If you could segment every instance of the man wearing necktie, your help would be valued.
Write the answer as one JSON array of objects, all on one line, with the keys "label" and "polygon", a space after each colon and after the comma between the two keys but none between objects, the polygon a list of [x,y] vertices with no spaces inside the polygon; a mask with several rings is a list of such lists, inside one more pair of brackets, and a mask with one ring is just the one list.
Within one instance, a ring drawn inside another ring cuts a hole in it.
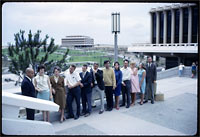
[{"label": "man wearing necktie", "polygon": [[147,103],[148,101],[149,93],[151,96],[151,103],[154,104],[154,83],[156,83],[157,73],[156,65],[153,63],[152,62],[152,58],[150,57],[148,57],[148,63],[146,65],[146,86],[145,99],[144,103]]},{"label": "man wearing necktie", "polygon": [[92,92],[91,85],[92,81],[92,77],[91,73],[87,71],[87,66],[85,63],[82,67],[82,72],[80,73],[79,74],[81,78],[81,84],[80,82],[81,92],[81,96],[83,109],[82,110],[81,116],[85,115],[84,116],[86,117],[90,115],[91,113],[91,102]]},{"label": "man wearing necktie", "polygon": [[[22,83],[21,87],[22,95],[31,97],[35,98],[36,96],[35,88],[32,82],[32,78],[34,77],[34,70],[31,68],[27,68],[26,71],[26,75],[23,80]],[[26,108],[27,119],[30,120],[34,120],[34,118],[35,110],[33,109]]]}]

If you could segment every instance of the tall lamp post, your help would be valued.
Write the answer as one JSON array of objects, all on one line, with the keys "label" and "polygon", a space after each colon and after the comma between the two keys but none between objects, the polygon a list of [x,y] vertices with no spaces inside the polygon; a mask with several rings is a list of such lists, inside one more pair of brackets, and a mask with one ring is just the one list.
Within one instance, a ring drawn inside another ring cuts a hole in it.
[{"label": "tall lamp post", "polygon": [[114,60],[117,61],[118,61],[118,53],[117,38],[117,33],[120,33],[120,13],[113,13],[111,14],[112,18],[112,33],[114,33],[114,47],[115,45],[114,53],[115,51]]}]

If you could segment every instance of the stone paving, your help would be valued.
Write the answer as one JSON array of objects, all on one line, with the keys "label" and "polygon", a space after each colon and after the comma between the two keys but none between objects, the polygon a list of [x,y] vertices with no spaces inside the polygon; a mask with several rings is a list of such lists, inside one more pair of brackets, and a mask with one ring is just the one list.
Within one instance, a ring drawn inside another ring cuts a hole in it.
[{"label": "stone paving", "polygon": [[[170,78],[164,79],[157,81],[157,92],[161,92],[164,93],[165,101],[156,101],[155,104],[147,103],[142,106],[136,103],[136,105],[128,109],[122,106],[119,111],[115,109],[110,112],[105,111],[102,115],[97,114],[100,108],[98,107],[99,101],[96,102],[97,106],[89,117],[85,117],[81,116],[78,120],[68,119],[62,123],[58,121],[53,121],[52,123],[57,135],[195,135],[197,131],[197,79],[193,79],[185,77],[174,77]],[[138,102],[139,100],[135,101]]]}]

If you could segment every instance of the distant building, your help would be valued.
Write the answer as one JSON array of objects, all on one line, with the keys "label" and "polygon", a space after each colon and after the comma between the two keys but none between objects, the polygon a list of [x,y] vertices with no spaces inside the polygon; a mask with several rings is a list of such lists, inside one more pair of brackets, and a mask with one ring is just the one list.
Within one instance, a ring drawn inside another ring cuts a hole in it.
[{"label": "distant building", "polygon": [[151,25],[150,30],[151,28],[150,35],[150,43],[142,44],[135,44],[128,48],[128,52],[139,53],[152,56],[156,56],[156,61],[160,57],[166,57],[166,69],[171,68],[177,66],[181,63],[185,65],[190,66],[194,62],[198,61],[198,22],[199,12],[198,5],[194,3],[182,3],[180,4],[174,4],[169,6],[165,6],[156,8],[152,8],[149,13],[150,13],[150,20]]},{"label": "distant building", "polygon": [[175,43],[183,44],[187,44],[187,46],[193,43],[197,43],[198,41],[198,7],[196,4],[192,3],[184,3],[182,4],[177,4],[170,6],[161,7],[157,8],[152,8],[150,12],[151,20],[151,43],[154,44],[168,44],[168,43],[173,45]]},{"label": "distant building", "polygon": [[94,45],[94,39],[89,37],[89,36],[73,35],[71,36],[66,36],[65,38],[61,39],[61,46],[64,47],[93,47]]}]

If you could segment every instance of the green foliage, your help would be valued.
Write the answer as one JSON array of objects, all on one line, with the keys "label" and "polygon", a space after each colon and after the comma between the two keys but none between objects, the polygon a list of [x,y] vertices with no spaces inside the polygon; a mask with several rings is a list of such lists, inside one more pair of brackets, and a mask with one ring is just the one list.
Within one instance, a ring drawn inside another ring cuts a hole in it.
[{"label": "green foliage", "polygon": [[14,35],[15,45],[9,44],[8,51],[9,58],[11,59],[11,66],[9,67],[9,71],[20,76],[20,74],[24,74],[26,69],[30,65],[32,66],[36,74],[37,66],[43,64],[47,67],[46,68],[47,74],[51,74],[52,72],[53,67],[57,65],[63,69],[61,70],[66,70],[68,67],[64,65],[65,63],[65,59],[68,54],[69,50],[68,48],[62,57],[62,59],[53,59],[49,60],[49,56],[55,52],[58,48],[58,46],[54,44],[54,40],[52,37],[49,44],[48,45],[47,41],[49,37],[47,34],[43,40],[40,37],[40,35],[41,31],[39,30],[34,34],[31,33],[31,29],[29,32],[27,40],[24,35],[25,31],[20,30],[20,32]]}]

